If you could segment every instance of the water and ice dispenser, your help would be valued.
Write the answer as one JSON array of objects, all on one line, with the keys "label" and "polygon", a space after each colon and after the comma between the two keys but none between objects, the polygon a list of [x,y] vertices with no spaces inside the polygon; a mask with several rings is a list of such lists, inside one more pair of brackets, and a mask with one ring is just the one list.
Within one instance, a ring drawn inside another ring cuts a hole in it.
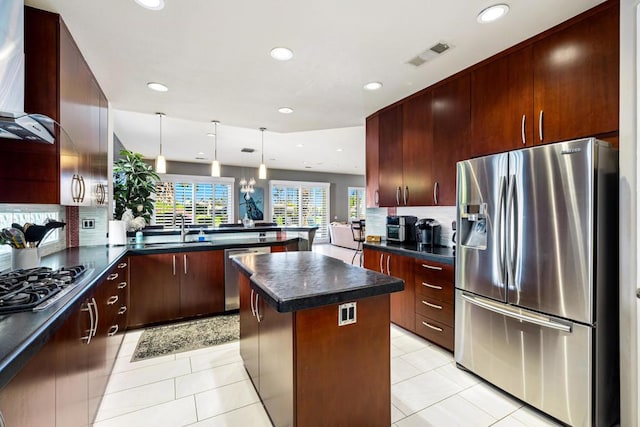
[{"label": "water and ice dispenser", "polygon": [[460,205],[460,224],[457,232],[459,241],[462,246],[480,249],[486,249],[487,245],[487,203],[481,203],[479,204],[464,204]]}]

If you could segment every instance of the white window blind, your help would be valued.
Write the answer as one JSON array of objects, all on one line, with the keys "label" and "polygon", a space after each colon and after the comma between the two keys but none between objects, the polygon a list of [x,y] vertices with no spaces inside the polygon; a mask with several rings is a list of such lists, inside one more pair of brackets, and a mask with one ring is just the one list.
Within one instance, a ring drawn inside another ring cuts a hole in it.
[{"label": "white window blind", "polygon": [[176,221],[176,215],[184,215],[186,224],[199,224],[209,226],[216,226],[222,223],[228,223],[233,216],[233,207],[234,203],[233,194],[234,180],[227,178],[208,179],[204,178],[164,175],[164,180],[156,184],[155,205],[153,224],[172,227]]},{"label": "white window blind", "polygon": [[361,187],[348,187],[348,198],[349,220],[364,219],[366,215],[365,188]]},{"label": "white window blind", "polygon": [[315,236],[317,241],[328,240],[329,206],[330,183],[323,183],[284,181],[271,181],[271,220],[279,225],[288,226],[319,226]]}]

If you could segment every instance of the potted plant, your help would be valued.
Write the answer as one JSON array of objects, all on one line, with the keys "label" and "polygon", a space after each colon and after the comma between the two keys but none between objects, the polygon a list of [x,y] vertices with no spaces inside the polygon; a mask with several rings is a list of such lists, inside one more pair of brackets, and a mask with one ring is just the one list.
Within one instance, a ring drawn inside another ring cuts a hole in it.
[{"label": "potted plant", "polygon": [[114,180],[113,185],[115,206],[114,219],[119,220],[127,219],[125,214],[129,209],[136,222],[130,221],[126,228],[135,229],[140,229],[150,222],[154,207],[152,195],[155,190],[155,183],[159,180],[159,176],[154,172],[152,167],[144,162],[141,154],[126,150],[120,151],[121,158],[114,163]]}]

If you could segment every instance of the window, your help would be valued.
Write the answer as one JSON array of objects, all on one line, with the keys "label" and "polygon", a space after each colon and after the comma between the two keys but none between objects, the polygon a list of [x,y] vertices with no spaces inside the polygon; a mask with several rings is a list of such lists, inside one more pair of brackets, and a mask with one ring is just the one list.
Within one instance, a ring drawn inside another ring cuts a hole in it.
[{"label": "window", "polygon": [[329,208],[329,198],[330,184],[287,181],[270,181],[271,203],[271,220],[281,226],[312,226],[317,225],[316,239],[320,241],[328,239]]},{"label": "window", "polygon": [[366,215],[365,188],[361,187],[348,187],[348,204],[349,220],[364,219]]},{"label": "window", "polygon": [[217,226],[222,223],[228,223],[233,220],[233,209],[234,201],[233,194],[234,178],[204,178],[189,176],[165,175],[164,180],[156,183],[154,216],[152,223],[156,225],[162,225],[171,228],[175,222],[176,215],[184,215],[186,224],[199,224],[207,226]]}]

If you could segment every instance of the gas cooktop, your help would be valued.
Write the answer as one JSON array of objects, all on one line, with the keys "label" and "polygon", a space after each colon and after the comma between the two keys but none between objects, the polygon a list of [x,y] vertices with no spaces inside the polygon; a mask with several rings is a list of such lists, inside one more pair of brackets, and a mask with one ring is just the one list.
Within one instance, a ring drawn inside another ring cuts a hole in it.
[{"label": "gas cooktop", "polygon": [[86,266],[78,265],[70,267],[64,267],[56,270],[46,267],[39,267],[31,269],[23,269],[15,270],[0,275],[0,314],[12,313],[24,311],[37,311],[45,309],[56,301],[74,285],[78,284],[78,278],[87,271]]}]

